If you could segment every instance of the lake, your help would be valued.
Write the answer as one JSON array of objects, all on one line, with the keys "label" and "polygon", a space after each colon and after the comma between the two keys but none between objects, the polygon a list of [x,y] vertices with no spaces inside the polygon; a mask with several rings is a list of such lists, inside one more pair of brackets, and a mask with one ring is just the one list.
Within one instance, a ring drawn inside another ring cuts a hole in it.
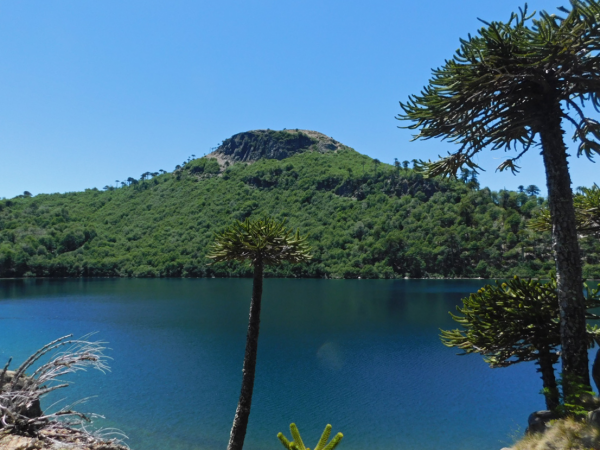
[{"label": "lake", "polygon": [[[486,280],[317,280],[265,279],[255,390],[245,450],[283,450],[276,436],[280,430],[290,438],[289,423],[296,422],[307,446],[313,448],[327,422],[345,435],[339,449],[500,450],[522,435],[530,412],[544,408],[540,377],[532,363],[491,370],[478,355],[456,356],[457,350],[444,347],[438,338],[439,328],[456,328],[447,311],[453,311],[462,298],[485,284]],[[81,372],[73,377],[74,385],[42,403],[42,408],[65,396],[68,402],[94,395],[80,410],[104,415],[95,425],[120,428],[130,437],[128,444],[135,450],[225,450],[240,390],[251,284],[249,279],[34,279],[26,280],[0,280],[0,366],[12,355],[14,369],[38,348],[56,338],[71,333],[78,337],[95,330],[97,338],[109,342],[112,372],[104,374],[95,371]]]}]

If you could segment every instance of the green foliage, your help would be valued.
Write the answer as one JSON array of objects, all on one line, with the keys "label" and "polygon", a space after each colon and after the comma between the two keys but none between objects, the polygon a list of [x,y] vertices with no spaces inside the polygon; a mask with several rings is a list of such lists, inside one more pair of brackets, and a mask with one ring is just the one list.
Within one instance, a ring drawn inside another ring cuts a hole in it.
[{"label": "green foliage", "polygon": [[265,218],[253,221],[247,219],[243,222],[237,221],[223,231],[216,234],[214,243],[207,257],[212,259],[216,262],[220,262],[236,260],[242,262],[250,260],[253,264],[258,260],[267,265],[276,265],[283,262],[296,263],[306,262],[310,260],[310,247],[306,242],[306,237],[301,237],[297,229],[295,235],[291,229],[286,229],[286,221],[277,221],[271,218]]},{"label": "green foliage", "polygon": [[[585,235],[596,235],[600,233],[600,188],[596,183],[590,188],[580,187],[578,193],[574,195],[573,201],[578,232]],[[552,226],[550,212],[548,208],[541,208],[538,212],[529,222],[529,227],[534,230],[539,231],[550,231]]]},{"label": "green foliage", "polygon": [[[457,306],[458,315],[450,313],[453,318],[463,329],[441,330],[441,338],[444,345],[461,349],[465,354],[480,353],[491,367],[503,367],[524,361],[539,360],[541,351],[551,352],[553,364],[559,359],[556,350],[560,345],[560,322],[556,279],[552,278],[548,283],[542,283],[537,280],[525,280],[515,277],[507,282],[484,286],[477,292],[462,300],[463,306]],[[600,308],[600,284],[595,290],[584,284],[586,295],[586,309]],[[588,347],[600,342],[600,331],[597,326],[588,326]],[[587,319],[600,319],[600,316],[587,311]]]},{"label": "green foliage", "polygon": [[[569,416],[581,419],[585,419],[589,411],[595,409],[599,406],[594,392],[590,390],[590,386],[579,381],[575,376],[562,374],[558,380],[560,404],[555,410],[561,417],[565,417]],[[568,386],[569,390],[565,390],[565,386]]]},{"label": "green foliage", "polygon": [[220,166],[215,158],[201,158],[190,161],[183,168],[183,170],[188,170],[190,174],[201,175],[214,175],[219,174],[220,170]]},{"label": "green foliage", "polygon": [[474,155],[486,148],[494,150],[520,150],[519,155],[502,162],[497,170],[519,171],[515,162],[534,144],[534,138],[544,124],[545,102],[549,94],[553,104],[566,103],[570,111],[561,115],[575,126],[574,139],[579,141],[578,155],[584,154],[589,158],[600,151],[600,123],[586,116],[578,103],[589,99],[595,107],[599,107],[600,71],[597,61],[597,53],[600,43],[600,4],[595,0],[571,0],[571,11],[560,8],[563,17],[542,11],[537,18],[527,14],[527,7],[518,14],[513,13],[508,22],[486,22],[476,35],[461,40],[461,45],[454,56],[443,67],[433,70],[433,77],[420,95],[411,96],[405,104],[401,104],[404,113],[397,118],[414,122],[407,128],[420,130],[415,139],[444,138],[459,145],[458,150],[434,163],[426,163],[423,168],[431,175],[456,174],[462,167],[477,168],[473,160]]},{"label": "green foliage", "polygon": [[[290,424],[290,429],[293,441],[290,442],[280,431],[277,436],[283,445],[288,450],[311,450],[305,447],[297,427],[294,423]],[[328,445],[327,442],[331,432],[332,426],[327,424],[314,450],[333,450],[340,442],[343,437],[343,433],[337,433]]]},{"label": "green foliage", "polygon": [[[547,276],[553,269],[550,233],[527,229],[527,223],[545,203],[543,198],[510,191],[496,192],[454,179],[425,178],[414,170],[381,163],[375,172],[371,158],[346,147],[334,152],[303,152],[282,160],[261,159],[251,164],[240,162],[220,167],[220,173],[192,173],[193,167],[211,167],[206,158],[193,160],[174,172],[153,176],[131,185],[104,191],[93,189],[77,192],[0,200],[0,277],[46,276],[201,277],[252,276],[246,263],[222,262],[211,265],[207,255],[215,234],[221,232],[235,219],[241,221],[269,216],[309,235],[306,242],[311,246],[313,258],[305,263],[293,265],[287,262],[266,268],[266,277],[390,278],[417,277],[482,277],[487,278]],[[600,278],[600,241],[589,236],[580,241],[586,278]]]}]

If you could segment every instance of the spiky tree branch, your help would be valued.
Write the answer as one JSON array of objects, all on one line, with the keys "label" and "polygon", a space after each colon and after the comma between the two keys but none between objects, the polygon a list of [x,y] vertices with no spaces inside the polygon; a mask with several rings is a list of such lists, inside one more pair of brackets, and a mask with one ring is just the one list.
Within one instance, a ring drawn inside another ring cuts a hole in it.
[{"label": "spiky tree branch", "polygon": [[[430,176],[455,174],[465,165],[474,168],[472,158],[483,149],[511,151],[520,148],[525,152],[535,143],[534,139],[545,119],[544,111],[539,108],[548,93],[575,111],[575,116],[563,111],[560,116],[574,123],[576,129],[573,138],[579,141],[578,155],[592,156],[600,152],[600,124],[586,115],[576,103],[591,102],[596,108],[600,107],[600,62],[597,55],[600,50],[599,2],[592,1],[572,1],[572,10],[560,9],[568,15],[563,18],[542,11],[537,19],[524,8],[512,14],[508,22],[486,22],[477,35],[462,39],[460,48],[452,59],[443,66],[433,71],[433,77],[420,95],[411,95],[406,103],[400,103],[403,113],[397,119],[413,121],[407,128],[420,131],[413,139],[439,138],[458,144],[459,150],[437,162],[428,164],[426,172]],[[519,169],[514,163],[515,158],[510,158],[499,165],[498,170]]]}]

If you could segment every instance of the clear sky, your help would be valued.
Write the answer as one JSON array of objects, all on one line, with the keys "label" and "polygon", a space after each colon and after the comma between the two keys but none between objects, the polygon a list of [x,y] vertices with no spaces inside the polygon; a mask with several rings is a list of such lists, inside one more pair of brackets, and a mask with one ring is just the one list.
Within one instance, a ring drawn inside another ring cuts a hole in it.
[{"label": "clear sky", "polygon": [[[478,17],[487,20],[504,20],[524,2],[516,0],[421,0],[417,1],[357,0],[161,0],[48,0],[0,1],[0,197],[10,198],[27,190],[35,194],[99,188],[148,171],[171,170],[191,155],[202,156],[234,133],[261,128],[296,128],[317,130],[353,148],[390,164],[393,160],[432,159],[453,149],[453,145],[438,141],[410,142],[411,131],[398,129],[399,104],[427,84],[431,68],[438,67],[458,49],[459,39],[479,29]],[[480,176],[481,184],[497,189],[536,184],[545,192],[545,178],[539,151],[532,150],[518,176],[493,171],[505,155],[489,151],[478,160],[487,171]],[[599,182],[598,166],[584,158],[572,158],[571,169],[574,187]],[[530,9],[556,11],[556,6],[567,5],[568,1],[531,0]]]}]

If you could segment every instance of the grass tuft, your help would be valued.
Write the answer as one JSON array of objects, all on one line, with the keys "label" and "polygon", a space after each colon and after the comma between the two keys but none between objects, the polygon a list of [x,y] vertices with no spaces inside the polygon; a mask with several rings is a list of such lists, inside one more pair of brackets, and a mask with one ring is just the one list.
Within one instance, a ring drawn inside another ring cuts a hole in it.
[{"label": "grass tuft", "polygon": [[551,422],[551,426],[547,429],[545,433],[536,433],[532,435],[526,436],[512,447],[512,450],[577,450],[600,449],[600,429],[597,427],[585,422],[577,421],[572,418],[567,418]]}]

